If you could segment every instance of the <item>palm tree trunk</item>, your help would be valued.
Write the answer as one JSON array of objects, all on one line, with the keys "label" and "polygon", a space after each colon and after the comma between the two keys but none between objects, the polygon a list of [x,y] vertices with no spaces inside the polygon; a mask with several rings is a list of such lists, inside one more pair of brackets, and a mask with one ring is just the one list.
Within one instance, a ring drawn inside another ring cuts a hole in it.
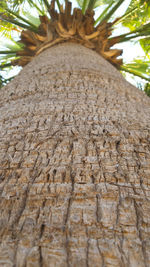
[{"label": "palm tree trunk", "polygon": [[150,99],[137,89],[129,84],[114,67],[94,52],[77,44],[66,43],[47,49],[26,66],[16,78],[0,91],[0,195],[0,266],[33,267],[73,267],[92,267],[109,266],[146,267],[150,266],[150,132]]}]

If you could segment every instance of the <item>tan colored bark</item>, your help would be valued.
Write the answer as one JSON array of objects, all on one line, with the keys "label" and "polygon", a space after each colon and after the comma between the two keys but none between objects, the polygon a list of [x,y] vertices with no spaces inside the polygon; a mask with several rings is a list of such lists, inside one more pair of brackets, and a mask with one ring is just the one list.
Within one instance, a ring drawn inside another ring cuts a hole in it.
[{"label": "tan colored bark", "polygon": [[150,115],[150,99],[142,92],[128,83],[115,68],[94,52],[77,44],[62,44],[45,51],[28,64],[14,80],[0,91],[0,195],[0,266],[33,267],[41,266],[46,267],[85,266],[89,267],[112,266],[146,267],[150,266]]}]

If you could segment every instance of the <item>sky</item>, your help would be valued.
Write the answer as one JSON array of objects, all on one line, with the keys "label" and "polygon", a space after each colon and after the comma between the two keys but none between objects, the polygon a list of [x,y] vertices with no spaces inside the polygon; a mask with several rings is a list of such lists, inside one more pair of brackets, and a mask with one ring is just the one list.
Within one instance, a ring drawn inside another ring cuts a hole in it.
[{"label": "sky", "polygon": [[[144,56],[144,53],[141,47],[134,41],[130,42],[126,42],[119,44],[115,45],[114,47],[123,49],[123,59],[124,63],[128,63],[132,61],[135,58]],[[143,84],[143,86],[145,82],[141,79],[137,77],[132,78],[133,76],[127,73],[125,73],[126,79],[131,83],[136,86],[139,84]],[[117,16],[118,17],[124,14],[131,0],[125,0],[124,2],[116,12]],[[114,31],[114,35],[122,34],[123,33],[127,31],[128,30],[124,27],[121,27]],[[20,70],[21,68],[16,67],[11,71],[9,73],[9,77],[16,75]],[[101,12],[102,8],[97,8],[95,11],[95,18],[97,18]],[[75,0],[71,0],[73,8],[76,7],[77,7],[77,3]],[[1,48],[1,44],[4,44],[5,41],[2,37],[0,40],[0,50]],[[8,73],[6,71],[4,77],[6,78],[8,77]],[[33,16],[34,12],[34,10],[32,13]],[[62,0],[61,0],[62,2],[64,1]]]}]

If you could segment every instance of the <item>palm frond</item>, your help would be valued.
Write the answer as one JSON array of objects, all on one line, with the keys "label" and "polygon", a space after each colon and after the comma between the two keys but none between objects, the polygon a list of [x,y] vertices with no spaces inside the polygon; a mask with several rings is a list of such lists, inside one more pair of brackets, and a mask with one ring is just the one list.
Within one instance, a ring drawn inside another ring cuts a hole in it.
[{"label": "palm frond", "polygon": [[107,5],[107,6],[96,20],[94,25],[97,25],[98,23],[102,23],[102,21],[104,21],[106,16],[106,12],[107,14],[108,10],[110,10],[110,9],[115,2],[115,0],[110,0],[112,1],[108,4],[110,5]]},{"label": "palm frond", "polygon": [[117,21],[116,19],[115,25],[120,24],[118,23],[123,23],[128,17],[132,16],[133,12],[136,12],[134,11],[138,10],[139,7],[137,6],[135,7],[134,7],[128,11],[120,17],[119,17]]},{"label": "palm frond", "polygon": [[48,1],[49,0],[43,0],[44,3],[48,11],[50,9],[50,5]]},{"label": "palm frond", "polygon": [[126,64],[125,64],[119,68],[121,69],[121,70],[129,73],[139,77],[150,82],[150,62],[148,61],[144,61],[144,59],[140,59],[136,60],[136,58],[133,62]]},{"label": "palm frond", "polygon": [[8,64],[1,64],[0,66],[0,70],[7,68],[9,68],[13,65],[10,63],[6,63]]},{"label": "palm frond", "polygon": [[146,24],[141,26],[138,28],[132,31],[128,32],[124,34],[123,34],[110,38],[110,40],[112,40],[116,38],[117,42],[118,43],[128,41],[132,39],[134,39],[138,37],[149,36],[150,36],[150,22]]},{"label": "palm frond", "polygon": [[93,10],[97,1],[98,0],[90,0],[88,4],[88,5],[87,9],[92,10]]},{"label": "palm frond", "polygon": [[144,51],[146,56],[149,60],[150,62],[150,37],[144,37],[146,38],[142,38],[140,41],[141,46]]},{"label": "palm frond", "polygon": [[16,76],[13,76],[9,78],[6,79],[4,78],[3,77],[0,73],[0,88],[2,88],[4,86],[14,78]]},{"label": "palm frond", "polygon": [[119,0],[112,8],[108,13],[109,14],[105,14],[107,15],[103,18],[102,23],[104,21],[108,21],[110,18],[122,4],[124,1],[125,0]]},{"label": "palm frond", "polygon": [[21,22],[17,20],[12,18],[12,17],[9,16],[9,17],[1,13],[0,16],[0,20],[10,23],[13,25],[18,26],[21,28],[25,29],[29,29],[35,32],[37,32],[37,28],[35,27],[31,27],[33,26],[22,23]]},{"label": "palm frond", "polygon": [[77,0],[78,5],[79,5],[82,10],[82,11],[84,15],[87,9],[92,10],[96,8],[102,6],[100,5],[108,4],[109,0]]},{"label": "palm frond", "polygon": [[[36,31],[37,31],[37,26],[30,21],[32,20],[28,20],[26,19],[22,16],[21,16],[16,12],[9,10],[11,9],[8,9],[4,10],[8,13],[8,17],[10,15],[11,16],[11,14],[13,18],[18,19],[24,22],[28,25],[31,26],[32,29]],[[11,17],[9,18],[11,19]]]},{"label": "palm frond", "polygon": [[[41,5],[36,4],[35,1],[31,0],[29,0],[29,5],[30,3],[31,7],[33,7],[37,10],[40,15],[44,15],[45,14],[44,10],[40,2],[42,1],[39,1],[39,4]],[[42,9],[40,8],[42,7]]]},{"label": "palm frond", "polygon": [[82,6],[82,11],[84,15],[86,10],[86,9],[88,5],[89,0],[88,2],[88,0],[84,0]]},{"label": "palm frond", "polygon": [[59,1],[60,0],[56,0],[57,5],[58,7],[60,13],[61,11],[61,5]]},{"label": "palm frond", "polygon": [[127,10],[126,14],[128,14],[128,16],[124,18],[122,22],[124,26],[130,29],[131,32],[137,28],[138,28],[142,25],[146,24],[149,20],[150,16],[150,1],[148,0],[131,0],[131,2]]}]

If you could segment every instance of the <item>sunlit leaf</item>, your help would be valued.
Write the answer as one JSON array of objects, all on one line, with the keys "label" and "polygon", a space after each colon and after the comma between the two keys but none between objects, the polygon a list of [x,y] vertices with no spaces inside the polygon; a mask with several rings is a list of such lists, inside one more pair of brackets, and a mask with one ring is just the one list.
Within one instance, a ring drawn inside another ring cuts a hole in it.
[{"label": "sunlit leaf", "polygon": [[132,10],[134,11],[132,12],[126,17],[125,18],[123,22],[123,25],[127,27],[132,31],[140,27],[140,26],[146,24],[150,17],[150,2],[149,0],[145,1],[139,0],[132,0],[127,10],[127,12],[130,12]]},{"label": "sunlit leaf", "polygon": [[144,61],[144,59],[135,59],[134,62],[132,62],[127,64],[123,64],[125,65],[121,66],[121,70],[122,70],[135,75],[139,77],[148,81],[150,81],[150,62],[148,61]]},{"label": "sunlit leaf", "polygon": [[144,38],[140,40],[141,47],[142,47],[145,53],[149,60],[150,60],[150,37],[146,38]]}]

